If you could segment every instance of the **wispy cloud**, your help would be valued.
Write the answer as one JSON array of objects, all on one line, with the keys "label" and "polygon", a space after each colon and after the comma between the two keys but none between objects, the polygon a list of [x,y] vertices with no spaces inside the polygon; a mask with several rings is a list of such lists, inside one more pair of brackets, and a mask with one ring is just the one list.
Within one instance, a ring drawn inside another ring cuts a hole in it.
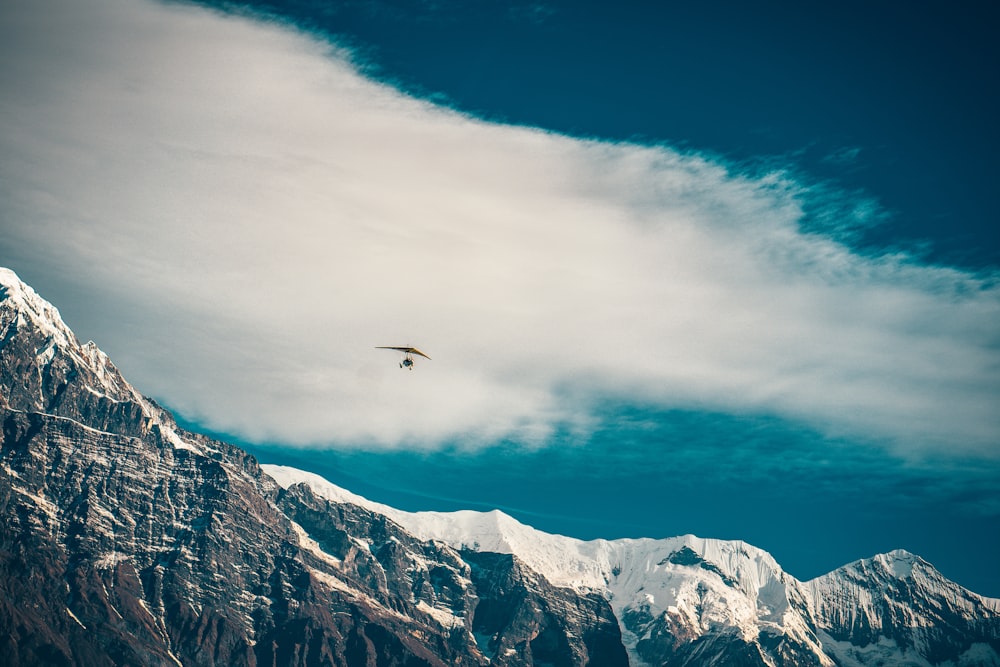
[{"label": "wispy cloud", "polygon": [[[534,130],[486,123],[412,99],[359,75],[344,54],[302,35],[189,7],[110,0],[86,5],[55,1],[6,5],[0,29],[1,199],[4,215],[0,260],[24,274],[70,276],[75,284],[46,291],[83,335],[95,338],[141,389],[207,425],[252,439],[286,442],[428,446],[458,439],[475,444],[511,437],[542,444],[554,430],[593,428],[603,399],[740,414],[766,414],[804,423],[830,436],[863,437],[897,447],[995,453],[1000,431],[1000,291],[994,284],[957,270],[919,265],[902,256],[862,257],[826,236],[801,231],[803,209],[832,196],[780,173],[747,175],[712,159],[656,147],[581,141]],[[404,374],[378,345],[418,344],[435,358]]]},{"label": "wispy cloud", "polygon": [[853,146],[848,147],[841,147],[829,153],[822,158],[823,162],[841,166],[849,165],[855,163],[862,151],[861,147]]}]

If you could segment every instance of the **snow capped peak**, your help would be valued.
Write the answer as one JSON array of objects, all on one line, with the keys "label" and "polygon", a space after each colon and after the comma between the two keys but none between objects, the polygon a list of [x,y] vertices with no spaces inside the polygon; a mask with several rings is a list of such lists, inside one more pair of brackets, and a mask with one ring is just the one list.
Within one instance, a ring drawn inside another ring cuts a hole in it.
[{"label": "snow capped peak", "polygon": [[[110,359],[92,340],[82,345],[71,329],[64,323],[56,307],[41,297],[10,269],[0,267],[0,348],[10,345],[21,347],[32,359],[36,371],[32,375],[33,384],[19,387],[20,409],[59,413],[59,405],[70,387],[96,401],[105,401],[111,404],[133,403],[138,405],[150,426],[157,426],[165,439],[177,449],[200,451],[197,446],[184,440],[178,433],[173,417],[130,385]],[[69,413],[59,415],[77,420],[82,416],[74,412],[71,405]],[[92,406],[88,410],[89,415],[102,412]]]},{"label": "snow capped peak", "polygon": [[14,271],[5,267],[0,267],[0,288],[7,290],[17,290],[22,291],[26,288],[30,290],[31,288],[24,283],[20,279]]},{"label": "snow capped peak", "polygon": [[916,555],[904,549],[896,549],[881,555],[882,556],[903,560],[913,561],[922,560]]},{"label": "snow capped peak", "polygon": [[[813,615],[822,631],[824,646],[840,659],[840,664],[931,664],[918,657],[954,651],[964,642],[962,627],[966,624],[979,628],[993,626],[1000,620],[1000,601],[983,597],[947,579],[931,564],[910,552],[900,549],[856,561],[806,583],[805,587],[809,591]],[[996,653],[977,657],[971,648],[967,659],[959,657],[958,664],[996,664]]]},{"label": "snow capped peak", "polygon": [[826,577],[841,572],[856,578],[862,578],[872,580],[898,580],[902,581],[915,579],[937,581],[944,581],[944,577],[929,563],[918,556],[903,549],[897,549],[892,551],[856,561],[846,565]]},{"label": "snow capped peak", "polygon": [[53,339],[56,344],[65,347],[80,346],[74,334],[64,323],[56,307],[42,298],[29,286],[19,279],[16,273],[8,268],[0,267],[0,307],[8,309],[19,317],[26,317]]},{"label": "snow capped peak", "polygon": [[897,549],[887,553],[878,555],[873,558],[873,561],[878,563],[888,572],[892,572],[896,578],[901,579],[911,578],[915,566],[923,566],[933,569],[930,565],[915,555],[907,551],[901,549]]},{"label": "snow capped peak", "polygon": [[10,269],[0,267],[0,331],[4,340],[8,340],[28,324],[40,333],[44,342],[38,344],[36,355],[43,365],[51,363],[59,350],[81,367],[86,368],[96,376],[88,386],[91,392],[105,395],[115,401],[132,400],[137,394],[125,380],[106,354],[92,341],[81,344],[71,329],[65,324],[57,308],[40,296]]}]

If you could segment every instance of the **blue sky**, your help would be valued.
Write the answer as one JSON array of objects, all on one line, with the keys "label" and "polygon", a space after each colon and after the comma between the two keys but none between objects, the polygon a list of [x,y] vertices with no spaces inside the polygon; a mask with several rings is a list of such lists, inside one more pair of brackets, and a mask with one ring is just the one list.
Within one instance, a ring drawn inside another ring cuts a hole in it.
[{"label": "blue sky", "polygon": [[[652,10],[643,3],[248,3],[258,13],[210,11],[197,4],[104,0],[88,5],[48,0],[1,6],[0,151],[1,260],[56,305],[81,338],[95,340],[140,390],[167,405],[193,426],[236,439],[265,459],[316,470],[355,492],[408,509],[501,508],[538,528],[584,537],[697,535],[745,540],[770,551],[791,574],[806,579],[858,558],[900,547],[915,551],[976,592],[1000,596],[995,563],[1000,553],[1000,296],[994,182],[997,48],[987,39],[996,23],[973,6],[948,12],[841,3],[824,9],[777,3],[764,10],[733,3]],[[416,344],[434,357],[405,374],[379,345]]]},{"label": "blue sky", "polygon": [[854,245],[871,250],[902,247],[932,260],[977,267],[997,265],[1000,256],[995,204],[991,200],[1000,135],[995,122],[1000,106],[990,75],[1000,64],[994,40],[996,13],[979,3],[901,8],[895,3],[842,2],[833,4],[709,2],[702,3],[596,2],[263,2],[231,3],[265,10],[317,30],[353,48],[370,74],[418,95],[491,119],[602,139],[665,143],[752,163],[774,160],[786,168],[802,168],[804,179],[821,180],[874,199],[888,216],[887,224],[860,229]]}]

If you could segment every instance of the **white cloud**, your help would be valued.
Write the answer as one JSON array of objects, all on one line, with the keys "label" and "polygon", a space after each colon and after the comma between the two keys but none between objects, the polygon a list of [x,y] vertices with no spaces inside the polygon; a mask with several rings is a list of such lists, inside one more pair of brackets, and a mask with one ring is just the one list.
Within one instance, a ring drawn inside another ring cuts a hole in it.
[{"label": "white cloud", "polygon": [[[988,454],[999,443],[1000,293],[955,270],[916,266],[899,257],[861,258],[830,239],[798,230],[806,187],[780,176],[744,177],[711,160],[658,148],[581,141],[529,129],[485,123],[411,99],[358,75],[344,55],[302,35],[189,7],[112,0],[85,4],[54,1],[5,5],[0,31],[0,111],[0,202],[5,215],[0,260],[21,272],[61,276],[44,295],[74,317],[69,324],[107,350],[139,388],[211,427],[256,440],[425,447],[451,438],[474,444],[509,436],[539,443],[557,426],[587,429],[593,402],[610,397],[677,407],[774,414],[802,421],[832,434],[871,437],[902,447],[951,447]],[[433,356],[413,373],[400,372],[392,355],[373,346],[416,344]],[[85,287],[87,303],[60,304],[58,291],[78,295]]]}]

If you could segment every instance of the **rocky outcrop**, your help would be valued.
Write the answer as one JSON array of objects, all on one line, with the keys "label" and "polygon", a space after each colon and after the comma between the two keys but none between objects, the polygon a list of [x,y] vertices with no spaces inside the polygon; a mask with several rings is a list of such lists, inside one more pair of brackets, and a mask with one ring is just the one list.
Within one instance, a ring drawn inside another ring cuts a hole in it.
[{"label": "rocky outcrop", "polygon": [[495,665],[545,664],[566,667],[573,665],[628,665],[628,660],[616,618],[606,600],[597,594],[575,594],[571,589],[554,587],[544,578],[529,569],[514,555],[485,552],[463,551],[463,556],[471,567],[471,578],[480,598],[473,620],[472,631]]},{"label": "rocky outcrop", "polygon": [[306,484],[295,484],[279,495],[278,505],[316,544],[310,566],[321,572],[332,567],[348,578],[353,589],[400,614],[410,625],[418,620],[429,627],[422,634],[428,638],[444,630],[453,647],[470,643],[468,650],[493,665],[579,665],[626,666],[628,662],[617,621],[607,601],[601,596],[552,586],[544,578],[528,569],[515,556],[464,550],[458,552],[442,542],[418,540],[385,516],[348,503],[338,503],[316,496]]}]

